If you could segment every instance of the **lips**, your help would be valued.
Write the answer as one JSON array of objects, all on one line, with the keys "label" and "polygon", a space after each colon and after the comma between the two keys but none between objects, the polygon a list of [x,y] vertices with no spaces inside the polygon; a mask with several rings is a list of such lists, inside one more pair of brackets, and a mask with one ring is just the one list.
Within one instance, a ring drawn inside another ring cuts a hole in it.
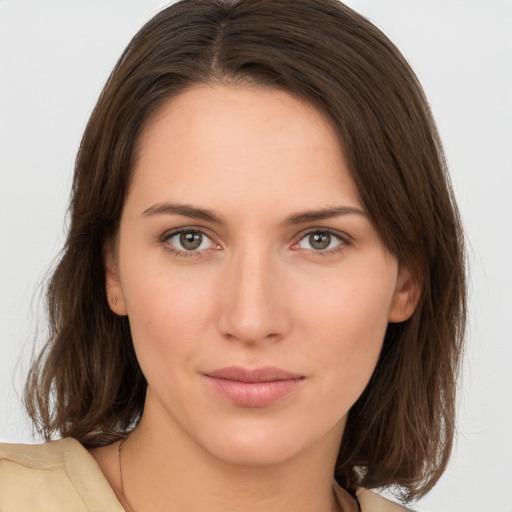
[{"label": "lips", "polygon": [[205,376],[216,391],[236,405],[244,407],[262,407],[270,405],[293,392],[304,381],[304,376],[288,372],[275,367],[265,367],[254,369],[248,369],[236,366],[214,370],[205,374]]}]

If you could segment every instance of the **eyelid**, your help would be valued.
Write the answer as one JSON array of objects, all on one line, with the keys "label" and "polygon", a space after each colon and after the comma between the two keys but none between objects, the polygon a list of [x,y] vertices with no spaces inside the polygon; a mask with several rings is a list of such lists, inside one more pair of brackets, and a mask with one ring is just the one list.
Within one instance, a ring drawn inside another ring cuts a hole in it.
[{"label": "eyelid", "polygon": [[296,250],[300,249],[299,244],[303,239],[315,233],[326,233],[334,237],[340,241],[340,244],[333,248],[324,250],[304,249],[305,250],[318,255],[323,255],[335,253],[341,251],[345,247],[351,245],[354,241],[353,237],[346,233],[335,229],[324,227],[312,227],[300,232],[294,237],[294,241],[291,247]]},{"label": "eyelid", "polygon": [[[209,232],[205,227],[193,226],[184,226],[166,231],[159,237],[159,242],[165,245],[166,249],[178,256],[201,256],[204,251],[213,250],[218,250],[221,246]],[[184,232],[198,232],[204,237],[208,238],[214,247],[200,250],[187,250],[184,248],[181,249],[169,243],[169,239]]]},{"label": "eyelid", "polygon": [[[218,250],[222,248],[221,244],[215,240],[216,237],[212,235],[208,229],[203,227],[191,225],[189,226],[183,226],[165,231],[159,238],[159,242],[165,245],[167,249],[177,255],[194,256],[201,256],[204,251],[213,250]],[[300,249],[299,244],[303,239],[312,234],[317,233],[327,233],[340,241],[340,244],[331,249],[320,250],[308,249],[303,250],[320,255],[326,255],[339,252],[354,242],[354,238],[345,232],[326,227],[311,227],[300,232],[293,237],[292,249],[296,250]],[[198,232],[210,240],[215,247],[206,249],[192,251],[184,249],[180,249],[168,243],[169,239],[183,232]]]}]

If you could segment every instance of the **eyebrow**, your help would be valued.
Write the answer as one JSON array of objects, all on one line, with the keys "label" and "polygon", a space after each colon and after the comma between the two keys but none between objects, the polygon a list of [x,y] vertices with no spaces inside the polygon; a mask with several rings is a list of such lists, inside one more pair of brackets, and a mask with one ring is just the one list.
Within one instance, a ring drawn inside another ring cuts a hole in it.
[{"label": "eyebrow", "polygon": [[[222,217],[211,210],[191,206],[186,204],[172,203],[159,203],[150,207],[143,212],[143,216],[150,216],[163,214],[172,215],[179,215],[220,225],[227,224]],[[307,211],[291,215],[284,220],[281,224],[289,226],[328,219],[351,214],[367,216],[364,211],[354,207],[340,206]]]},{"label": "eyebrow", "polygon": [[339,207],[333,207],[316,210],[312,210],[292,215],[286,218],[283,224],[286,225],[295,225],[300,224],[333,218],[345,215],[349,215],[353,214],[360,215],[367,217],[367,215],[364,211],[354,207],[341,206]]},{"label": "eyebrow", "polygon": [[186,204],[170,203],[159,203],[161,204],[156,204],[147,209],[143,213],[144,216],[151,216],[160,214],[175,215],[179,215],[216,224],[226,224],[222,217],[210,210],[194,207]]}]

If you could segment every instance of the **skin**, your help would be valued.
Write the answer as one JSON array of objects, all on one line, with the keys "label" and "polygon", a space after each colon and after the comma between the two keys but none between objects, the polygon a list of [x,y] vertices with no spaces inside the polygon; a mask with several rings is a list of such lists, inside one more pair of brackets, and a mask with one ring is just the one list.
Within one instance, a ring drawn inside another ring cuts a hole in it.
[{"label": "skin", "polygon": [[[133,509],[208,511],[336,511],[332,490],[334,464],[349,409],[364,390],[377,362],[388,321],[401,322],[413,313],[418,287],[405,268],[399,268],[396,258],[388,253],[364,210],[340,144],[328,120],[312,106],[282,91],[239,85],[197,86],[168,101],[143,130],[133,180],[125,203],[117,239],[106,249],[107,292],[113,312],[129,317],[137,357],[149,384],[142,421],[123,447],[123,475],[125,494]],[[291,393],[263,407],[238,406],[216,390],[204,373],[231,365],[253,368],[272,365],[301,376],[300,383]],[[128,508],[120,491],[117,444],[91,451],[120,500]],[[195,251],[181,245],[179,229],[203,232],[201,245]],[[169,205],[178,204],[213,212],[218,219],[190,218],[191,211],[170,211]],[[311,219],[298,214],[335,208],[347,209],[325,218]],[[344,510],[356,509],[348,494],[341,505]],[[314,233],[328,243],[325,249],[314,242]]]}]

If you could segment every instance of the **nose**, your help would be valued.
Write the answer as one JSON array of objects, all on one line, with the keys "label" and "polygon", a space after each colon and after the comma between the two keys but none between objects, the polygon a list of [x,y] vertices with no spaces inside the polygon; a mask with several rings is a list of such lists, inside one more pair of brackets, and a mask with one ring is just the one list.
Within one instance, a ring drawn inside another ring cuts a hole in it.
[{"label": "nose", "polygon": [[283,273],[278,261],[269,254],[262,251],[248,249],[241,254],[232,257],[226,267],[223,275],[218,326],[220,332],[224,337],[250,345],[277,341],[286,336],[289,331],[291,323],[285,296],[285,286]]}]

